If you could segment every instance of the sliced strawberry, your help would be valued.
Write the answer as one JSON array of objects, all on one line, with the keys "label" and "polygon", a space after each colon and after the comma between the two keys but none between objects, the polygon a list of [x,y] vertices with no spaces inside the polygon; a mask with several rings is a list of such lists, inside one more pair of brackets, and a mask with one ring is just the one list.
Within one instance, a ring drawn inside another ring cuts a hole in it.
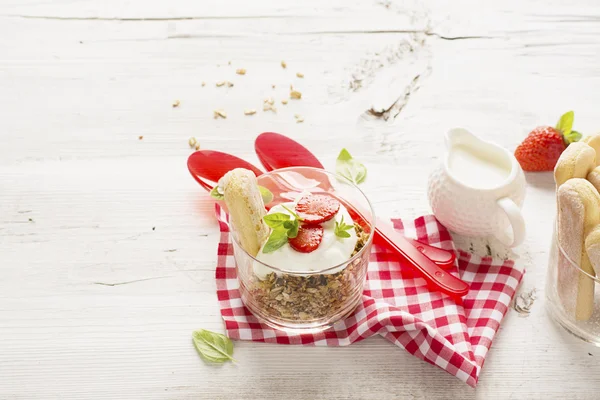
[{"label": "sliced strawberry", "polygon": [[299,227],[297,236],[294,238],[288,238],[288,242],[293,249],[299,252],[305,253],[309,253],[317,249],[322,240],[323,236],[323,227],[319,225],[303,225]]},{"label": "sliced strawberry", "polygon": [[306,196],[300,199],[296,205],[295,210],[302,219],[305,224],[318,224],[332,219],[338,211],[340,207],[340,202],[331,196],[319,194],[315,194]]}]

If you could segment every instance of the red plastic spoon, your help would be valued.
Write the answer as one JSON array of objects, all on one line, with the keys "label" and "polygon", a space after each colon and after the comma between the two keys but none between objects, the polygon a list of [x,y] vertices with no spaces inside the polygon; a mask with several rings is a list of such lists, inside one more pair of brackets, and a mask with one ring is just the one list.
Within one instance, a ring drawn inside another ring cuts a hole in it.
[{"label": "red plastic spoon", "polygon": [[[427,280],[430,286],[443,292],[453,297],[463,297],[468,293],[469,287],[467,283],[444,271],[426,255],[426,251],[432,252],[436,255],[440,255],[442,251],[451,255],[451,262],[454,263],[454,254],[441,249],[429,246],[432,250],[428,249],[421,242],[412,242],[398,233],[388,224],[378,219],[376,223],[375,233],[378,239],[400,255]],[[258,157],[267,170],[298,166],[309,166],[323,169],[323,165],[318,160],[308,149],[291,139],[283,135],[271,132],[265,132],[258,136],[255,142],[255,150]]]},{"label": "red plastic spoon", "polygon": [[260,176],[263,172],[251,164],[240,158],[223,152],[208,150],[199,150],[190,155],[187,162],[188,168],[193,178],[203,187],[207,190],[211,191],[220,178],[229,171],[238,168],[245,168],[253,171],[256,176]]}]

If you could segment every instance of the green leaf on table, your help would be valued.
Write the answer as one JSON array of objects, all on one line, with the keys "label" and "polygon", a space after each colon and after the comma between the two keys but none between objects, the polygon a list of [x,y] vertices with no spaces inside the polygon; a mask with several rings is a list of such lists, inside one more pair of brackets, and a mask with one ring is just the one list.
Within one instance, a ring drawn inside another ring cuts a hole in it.
[{"label": "green leaf on table", "polygon": [[570,134],[572,130],[574,119],[574,111],[570,111],[562,115],[556,126],[556,129],[560,131],[563,135],[563,136],[568,137]]},{"label": "green leaf on table", "polygon": [[354,224],[350,225],[344,223],[344,220],[342,215],[342,219],[338,222],[337,220],[335,223],[335,230],[334,228],[335,235],[341,238],[347,238],[351,237],[350,233],[347,231],[354,228]]},{"label": "green leaf on table", "polygon": [[343,176],[356,184],[360,184],[366,179],[367,171],[365,166],[361,163],[352,157],[348,151],[344,147],[341,151],[336,161],[336,171],[339,175]]},{"label": "green leaf on table", "polygon": [[272,201],[274,197],[271,191],[268,189],[264,187],[259,185],[258,187],[262,197],[264,204],[268,204]]},{"label": "green leaf on table", "polygon": [[218,200],[223,200],[224,198],[224,196],[221,190],[218,186],[216,186],[211,190],[210,195],[210,196]]},{"label": "green leaf on table", "polygon": [[270,253],[280,248],[287,243],[288,239],[288,234],[287,236],[288,231],[282,227],[280,227],[272,230],[272,231],[268,239],[263,248],[262,253]]},{"label": "green leaf on table", "polygon": [[233,344],[231,340],[224,335],[212,332],[201,328],[200,330],[194,331],[192,335],[193,342],[199,354],[207,361],[217,363],[222,363],[228,361],[235,361],[232,356],[233,354]]}]

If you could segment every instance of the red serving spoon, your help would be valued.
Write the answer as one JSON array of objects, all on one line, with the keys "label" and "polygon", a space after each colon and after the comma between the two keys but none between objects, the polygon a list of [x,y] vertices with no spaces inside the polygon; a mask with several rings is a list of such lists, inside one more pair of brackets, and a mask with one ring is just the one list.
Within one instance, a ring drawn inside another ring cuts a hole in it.
[{"label": "red serving spoon", "polygon": [[204,188],[208,191],[212,190],[219,179],[229,171],[236,168],[245,168],[253,171],[256,176],[260,176],[263,172],[251,164],[240,158],[226,153],[210,150],[202,150],[192,153],[189,157],[187,163],[188,168],[193,178]]},{"label": "red serving spoon", "polygon": [[[188,168],[193,178],[207,191],[211,191],[222,176],[227,172],[236,168],[245,168],[253,171],[256,176],[261,176],[263,172],[253,165],[238,157],[223,152],[208,150],[199,150],[190,155],[187,162]],[[454,259],[448,262],[449,253],[453,257],[453,253],[422,243],[415,241],[414,242],[418,249],[442,268],[450,268],[453,264]],[[318,176],[320,181],[322,176]]]},{"label": "red serving spoon", "polygon": [[[463,297],[468,293],[469,287],[467,283],[443,270],[425,255],[426,250],[440,256],[440,251],[451,254],[451,263],[454,263],[454,254],[441,249],[429,246],[433,250],[427,249],[420,242],[412,242],[394,230],[389,224],[377,218],[375,230],[375,238],[404,257],[408,263],[423,276],[432,287],[454,297]],[[271,132],[264,132],[255,139],[255,151],[260,161],[267,170],[298,166],[308,166],[323,169],[323,165],[319,161],[308,149],[291,139],[283,135]]]}]

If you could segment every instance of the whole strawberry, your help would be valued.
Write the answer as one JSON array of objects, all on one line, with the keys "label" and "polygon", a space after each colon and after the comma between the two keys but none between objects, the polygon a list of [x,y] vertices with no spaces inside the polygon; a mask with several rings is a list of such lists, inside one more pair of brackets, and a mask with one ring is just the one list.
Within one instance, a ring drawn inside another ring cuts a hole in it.
[{"label": "whole strawberry", "polygon": [[535,128],[515,150],[515,156],[524,171],[553,171],[556,164],[561,154],[566,148],[571,143],[579,140],[582,135],[578,132],[572,130],[574,115],[574,111],[569,111],[561,117],[556,127],[542,126]]}]

